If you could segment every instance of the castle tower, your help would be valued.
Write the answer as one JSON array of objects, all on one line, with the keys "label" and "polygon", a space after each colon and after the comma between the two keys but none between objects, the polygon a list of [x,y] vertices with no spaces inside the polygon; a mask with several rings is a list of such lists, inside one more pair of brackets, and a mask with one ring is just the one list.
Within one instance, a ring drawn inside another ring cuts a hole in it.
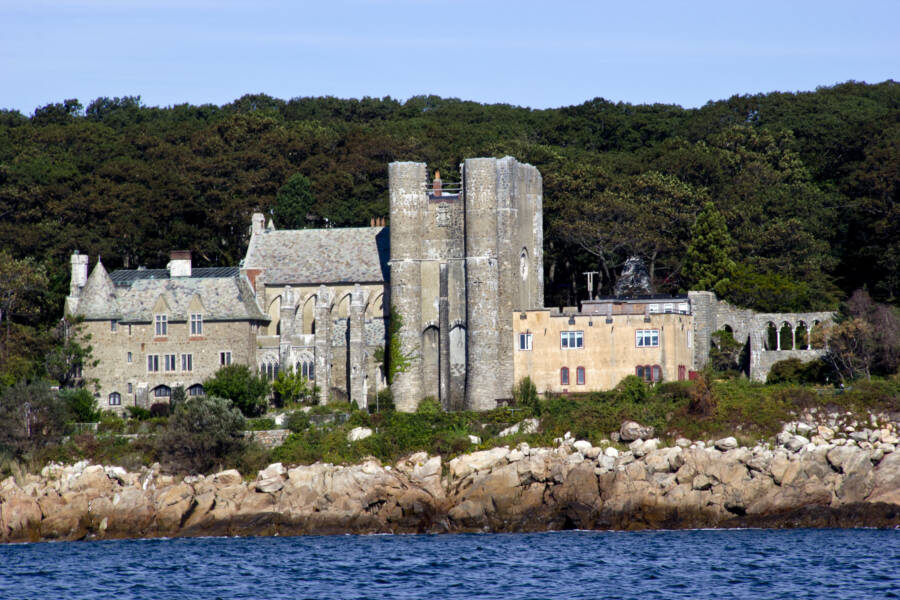
[{"label": "castle tower", "polygon": [[465,215],[467,351],[467,366],[465,400],[467,408],[471,410],[488,410],[494,407],[499,396],[497,386],[499,339],[499,297],[498,228],[498,182],[497,163],[496,159],[466,159],[463,170],[463,186],[465,198]]},{"label": "castle tower", "polygon": [[76,249],[70,257],[71,268],[70,291],[65,304],[66,314],[74,314],[77,309],[79,300],[83,289],[87,282],[88,276],[89,256],[80,254]]},{"label": "castle tower", "polygon": [[390,286],[391,305],[402,317],[403,323],[399,333],[400,349],[404,355],[412,358],[412,363],[405,372],[396,374],[392,386],[395,405],[399,411],[413,412],[422,396],[423,382],[418,358],[420,350],[421,298],[421,218],[427,208],[426,167],[425,163],[395,162],[389,165],[390,215]]}]

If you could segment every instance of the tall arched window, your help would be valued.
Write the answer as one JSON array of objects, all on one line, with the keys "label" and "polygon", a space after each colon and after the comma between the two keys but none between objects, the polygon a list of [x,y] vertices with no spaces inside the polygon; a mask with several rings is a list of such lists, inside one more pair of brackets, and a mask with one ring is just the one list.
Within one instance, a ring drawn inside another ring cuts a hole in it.
[{"label": "tall arched window", "polygon": [[569,385],[569,371],[568,367],[562,367],[560,371],[560,379],[561,385]]},{"label": "tall arched window", "polygon": [[576,385],[585,385],[585,368],[579,366],[576,370]]},{"label": "tall arched window", "polygon": [[121,405],[121,395],[117,392],[113,392],[108,395],[108,404],[111,406],[117,406]]}]

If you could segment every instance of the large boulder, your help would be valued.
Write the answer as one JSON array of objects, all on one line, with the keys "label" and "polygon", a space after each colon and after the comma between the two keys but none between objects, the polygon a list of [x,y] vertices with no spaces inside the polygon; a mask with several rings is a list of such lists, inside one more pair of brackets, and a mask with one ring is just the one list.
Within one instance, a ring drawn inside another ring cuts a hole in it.
[{"label": "large boulder", "polygon": [[637,440],[646,440],[652,438],[654,435],[656,429],[651,426],[645,426],[633,421],[626,421],[620,426],[619,437],[622,442],[631,442]]},{"label": "large boulder", "polygon": [[884,456],[874,471],[872,485],[872,490],[867,500],[871,502],[881,502],[900,505],[900,452],[893,452]]}]

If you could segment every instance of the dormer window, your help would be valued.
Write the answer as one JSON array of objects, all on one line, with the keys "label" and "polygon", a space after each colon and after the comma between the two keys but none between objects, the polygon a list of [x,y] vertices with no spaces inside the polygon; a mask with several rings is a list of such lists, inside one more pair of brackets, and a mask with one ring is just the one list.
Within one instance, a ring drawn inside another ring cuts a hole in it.
[{"label": "dormer window", "polygon": [[155,334],[157,337],[166,336],[167,334],[167,315],[163,314],[155,315]]},{"label": "dormer window", "polygon": [[192,313],[190,316],[190,334],[193,336],[201,336],[203,332],[203,325],[202,314],[198,313]]}]

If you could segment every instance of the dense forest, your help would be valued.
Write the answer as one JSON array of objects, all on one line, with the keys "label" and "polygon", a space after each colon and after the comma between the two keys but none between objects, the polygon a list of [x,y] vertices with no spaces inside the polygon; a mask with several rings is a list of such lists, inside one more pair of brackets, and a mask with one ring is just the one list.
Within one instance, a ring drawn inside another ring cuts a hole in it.
[{"label": "dense forest", "polygon": [[165,266],[169,249],[191,249],[197,265],[236,265],[246,249],[250,213],[258,209],[278,215],[293,205],[298,226],[358,226],[388,214],[387,163],[396,160],[425,161],[447,181],[459,180],[459,164],[465,157],[510,155],[537,166],[544,178],[545,276],[547,305],[571,305],[587,295],[584,271],[602,272],[601,293],[610,293],[622,262],[632,254],[644,258],[657,291],[672,292],[703,286],[734,302],[763,310],[832,309],[862,286],[877,300],[896,303],[900,289],[900,83],[889,81],[874,85],[850,82],[809,92],[737,96],[692,110],[670,105],[631,105],[598,98],[577,106],[541,110],[422,96],[402,102],[391,99],[296,98],[288,101],[250,94],[224,106],[184,104],[165,108],[143,106],[139,97],[97,98],[86,106],[73,99],[37,108],[31,116],[0,110],[0,376],[8,381],[50,370],[59,336],[54,334],[68,287],[68,259],[73,250],[101,256],[108,269]]}]

